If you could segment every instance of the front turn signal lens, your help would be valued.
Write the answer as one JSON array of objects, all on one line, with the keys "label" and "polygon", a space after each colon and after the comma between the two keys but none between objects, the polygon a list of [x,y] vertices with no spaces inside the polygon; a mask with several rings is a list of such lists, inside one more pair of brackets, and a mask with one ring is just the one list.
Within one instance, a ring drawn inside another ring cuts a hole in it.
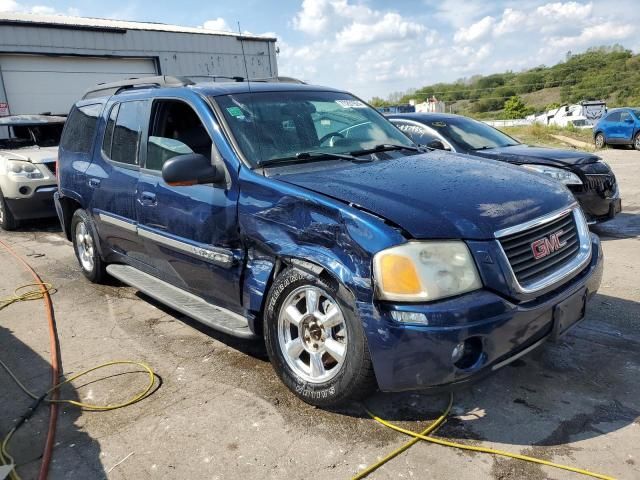
[{"label": "front turn signal lens", "polygon": [[393,254],[384,254],[379,260],[381,283],[384,291],[392,294],[401,295],[415,295],[420,293],[422,289],[419,277],[413,262],[408,258],[404,256]]}]

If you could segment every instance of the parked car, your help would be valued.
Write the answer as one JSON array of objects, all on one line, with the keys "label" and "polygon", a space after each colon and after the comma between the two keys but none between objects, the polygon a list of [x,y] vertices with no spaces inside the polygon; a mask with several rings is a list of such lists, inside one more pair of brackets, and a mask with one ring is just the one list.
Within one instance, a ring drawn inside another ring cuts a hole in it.
[{"label": "parked car", "polygon": [[602,222],[614,218],[621,210],[621,198],[615,175],[609,165],[597,156],[583,151],[530,146],[522,143],[498,130],[486,124],[464,116],[439,113],[422,113],[418,114],[394,114],[387,117],[415,142],[429,147],[493,159],[521,166],[550,177],[564,184],[573,194],[580,204],[589,223]]},{"label": "parked car", "polygon": [[21,220],[43,218],[56,216],[53,200],[53,194],[57,190],[56,177],[57,148],[65,120],[64,117],[41,115],[17,115],[0,118],[0,229],[11,230],[17,228]]},{"label": "parked car", "polygon": [[597,148],[603,148],[607,145],[619,144],[626,145],[632,145],[636,150],[640,150],[640,108],[621,108],[611,110],[601,119],[597,122],[593,128],[595,144]]},{"label": "parked car", "polygon": [[378,112],[347,92],[309,85],[276,83],[194,83],[160,77],[98,86],[73,107],[61,141],[56,205],[64,231],[74,247],[82,272],[90,281],[101,282],[108,273],[163,303],[218,330],[243,338],[263,338],[273,367],[284,383],[304,401],[325,407],[363,397],[377,386],[385,392],[462,384],[505,365],[575,325],[583,316],[586,302],[600,286],[603,260],[599,239],[589,232],[583,213],[572,196],[561,184],[523,169],[478,158],[422,151]]}]

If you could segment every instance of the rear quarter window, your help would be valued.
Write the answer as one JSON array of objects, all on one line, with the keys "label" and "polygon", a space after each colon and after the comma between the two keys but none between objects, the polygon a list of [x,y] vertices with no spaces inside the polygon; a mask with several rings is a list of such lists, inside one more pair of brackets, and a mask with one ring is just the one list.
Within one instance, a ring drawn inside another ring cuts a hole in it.
[{"label": "rear quarter window", "polygon": [[95,134],[98,118],[103,108],[102,104],[94,104],[73,108],[66,123],[60,143],[60,147],[71,152],[88,154],[91,150],[92,145]]}]

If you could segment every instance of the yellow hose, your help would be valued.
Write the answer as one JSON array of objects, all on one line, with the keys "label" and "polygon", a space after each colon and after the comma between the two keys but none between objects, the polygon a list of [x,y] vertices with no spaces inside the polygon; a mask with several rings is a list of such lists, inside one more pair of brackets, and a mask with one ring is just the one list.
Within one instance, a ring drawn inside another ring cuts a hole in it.
[{"label": "yellow hose", "polygon": [[[353,477],[353,480],[359,480],[364,478],[383,465],[421,440],[420,438],[414,437],[414,438],[390,453],[377,462],[371,465]],[[451,395],[449,400],[449,404],[447,408],[438,419],[437,419],[424,430],[420,434],[425,436],[434,431],[445,421],[452,406],[453,396]]]},{"label": "yellow hose", "polygon": [[[149,381],[148,385],[137,394],[130,399],[122,403],[105,405],[97,405],[80,402],[68,399],[63,399],[53,400],[45,398],[42,400],[49,403],[65,403],[77,406],[90,411],[106,411],[124,407],[140,401],[147,396],[153,387],[155,382],[155,375],[152,369],[144,363],[126,360],[108,362],[86,370],[72,376],[57,384],[46,392],[47,395],[67,384],[93,371],[115,365],[135,365],[141,367],[148,373]],[[7,446],[16,430],[15,426],[7,434],[0,445],[0,464],[10,465],[15,463],[13,457],[7,452]],[[25,387],[4,362],[0,359],[0,366],[2,366],[21,389],[30,397],[35,400],[41,398]],[[21,480],[14,468],[10,475],[10,480]]]},{"label": "yellow hose", "polygon": [[[0,300],[0,310],[5,308],[14,303],[21,301],[25,301],[38,300],[43,298],[47,292],[50,296],[58,291],[53,285],[49,283],[33,283],[20,286],[14,290],[14,295]],[[44,286],[45,290],[37,289],[29,290],[23,293],[18,293],[29,287],[39,287],[40,285]]]},{"label": "yellow hose", "polygon": [[[596,473],[583,469],[567,466],[528,456],[490,448],[467,445],[449,441],[430,436],[424,432],[418,433],[405,429],[389,422],[377,416],[367,409],[368,415],[377,422],[387,427],[410,436],[414,437],[412,441],[401,447],[354,477],[354,480],[363,478],[370,473],[415,443],[414,441],[422,440],[444,446],[483,453],[487,453],[539,464],[572,472],[587,476],[604,480],[616,480],[612,477]],[[451,393],[448,407],[445,411],[427,430],[434,431],[444,420],[448,415],[452,405],[453,397]]]}]

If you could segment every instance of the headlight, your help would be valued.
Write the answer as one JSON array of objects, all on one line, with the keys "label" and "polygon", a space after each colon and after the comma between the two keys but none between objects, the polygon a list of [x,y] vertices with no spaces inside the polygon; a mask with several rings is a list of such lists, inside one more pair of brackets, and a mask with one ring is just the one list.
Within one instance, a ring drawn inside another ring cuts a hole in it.
[{"label": "headlight", "polygon": [[581,179],[574,173],[564,169],[548,166],[539,165],[523,164],[522,167],[538,172],[550,177],[566,185],[582,185]]},{"label": "headlight", "polygon": [[465,243],[461,241],[426,241],[424,242],[411,242],[381,251],[374,256],[374,272],[378,297],[382,299],[408,302],[431,301],[464,293],[481,288],[482,284],[472,257]]},{"label": "headlight", "polygon": [[32,163],[24,161],[14,160],[8,160],[8,171],[10,175],[24,177],[30,179],[40,179],[45,177]]}]

